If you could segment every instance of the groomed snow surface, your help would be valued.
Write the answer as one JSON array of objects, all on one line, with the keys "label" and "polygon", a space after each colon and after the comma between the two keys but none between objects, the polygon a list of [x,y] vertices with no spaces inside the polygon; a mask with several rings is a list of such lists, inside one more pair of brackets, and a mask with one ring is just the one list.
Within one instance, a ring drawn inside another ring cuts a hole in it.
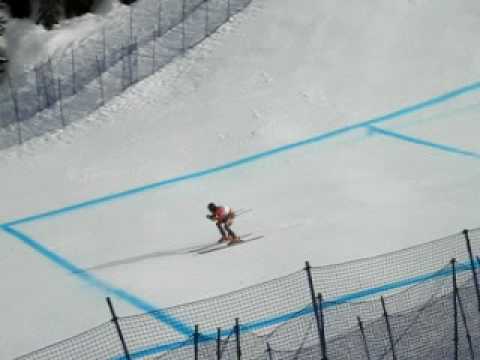
[{"label": "groomed snow surface", "polygon": [[[16,223],[13,227],[81,269],[112,261],[155,252],[168,252],[218,239],[216,227],[205,219],[207,202],[254,210],[238,218],[234,231],[266,235],[262,240],[205,255],[161,255],[143,261],[91,271],[91,275],[161,308],[216,295],[296,271],[308,258],[316,267],[393,251],[479,225],[480,181],[480,132],[479,64],[480,4],[476,1],[412,1],[254,0],[249,8],[184,57],[130,89],[81,122],[0,154],[0,221],[4,224],[23,218],[214,167],[307,139],[315,139],[235,166],[145,189],[136,193]],[[110,319],[104,298],[109,295],[92,286],[4,230],[0,234],[1,295],[0,358],[9,359],[73,335]],[[142,310],[117,297],[113,299],[119,315],[140,314]],[[409,107],[443,94],[450,94],[416,108]],[[378,117],[401,109],[395,116]]]}]

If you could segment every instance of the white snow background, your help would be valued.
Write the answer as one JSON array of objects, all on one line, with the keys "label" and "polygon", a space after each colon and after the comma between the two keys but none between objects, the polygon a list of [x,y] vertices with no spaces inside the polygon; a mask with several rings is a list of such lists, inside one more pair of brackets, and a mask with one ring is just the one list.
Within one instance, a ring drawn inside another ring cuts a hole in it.
[{"label": "white snow background", "polygon": [[[201,256],[195,254],[155,257],[141,262],[92,271],[92,275],[125,290],[160,308],[216,295],[299,270],[307,259],[318,266],[394,251],[479,225],[480,175],[479,64],[480,4],[476,1],[412,1],[254,0],[250,7],[185,56],[125,92],[81,122],[0,153],[0,221],[5,224],[18,219],[203,170],[340,129],[332,135],[231,168],[106,201],[13,226],[80,268],[154,252],[166,252],[217,240],[217,228],[204,218],[209,201],[254,210],[236,219],[234,231],[266,235],[262,240]],[[0,359],[12,358],[73,335],[110,319],[104,298],[109,294],[92,287],[3,230],[0,234],[0,309]],[[139,314],[142,310],[114,297],[118,315]],[[358,125],[347,132],[346,128],[404,109],[398,115],[376,123],[374,129]],[[444,94],[451,94],[409,112],[411,106]]]}]

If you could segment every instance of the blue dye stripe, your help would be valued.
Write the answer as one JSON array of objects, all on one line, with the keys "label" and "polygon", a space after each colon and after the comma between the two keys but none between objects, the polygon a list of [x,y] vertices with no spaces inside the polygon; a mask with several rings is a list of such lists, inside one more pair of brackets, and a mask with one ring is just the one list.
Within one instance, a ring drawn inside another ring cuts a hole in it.
[{"label": "blue dye stripe", "polygon": [[12,226],[20,224],[60,215],[126,197],[152,190],[168,185],[206,176],[240,166],[290,150],[300,147],[330,139],[354,130],[381,123],[413,113],[439,104],[455,98],[480,89],[480,82],[476,82],[430,99],[375,118],[352,125],[340,128],[299,141],[281,146],[249,156],[217,166],[150,184],[86,201],[75,204],[58,209],[44,212],[8,222],[3,224],[5,226]]},{"label": "blue dye stripe", "polygon": [[368,130],[375,133],[394,138],[419,145],[426,146],[434,149],[456,154],[475,158],[480,160],[480,154],[473,152],[464,150],[450,146],[431,142],[417,138],[412,137],[395,132],[390,131],[376,127],[372,126],[367,126]]},{"label": "blue dye stripe", "polygon": [[165,312],[137,297],[119,288],[114,287],[83,270],[64,258],[53,252],[30,237],[23,233],[9,226],[1,226],[4,231],[30,247],[42,255],[55,264],[66,270],[88,284],[109,294],[113,294],[124,301],[145,312],[147,312],[153,317],[185,336],[190,336],[193,331],[190,327]]},{"label": "blue dye stripe", "polygon": [[[423,283],[439,278],[444,278],[452,275],[451,267],[446,267],[438,271],[413,277],[371,288],[355,292],[341,296],[323,303],[323,308],[327,308],[367,298],[374,295],[405,287]],[[274,317],[240,325],[241,332],[250,332],[286,322],[298,318],[309,315],[313,313],[313,307],[310,305],[299,311],[292,312]],[[167,343],[141,350],[130,355],[134,358],[149,355],[154,355],[161,352],[170,351],[177,349],[184,346],[191,346],[193,341],[185,341],[179,346],[180,342]],[[469,262],[463,263],[458,262],[456,268],[457,274],[467,271],[471,271],[471,266]],[[216,332],[201,334],[200,342],[216,341]],[[221,332],[222,337],[231,334],[232,330],[228,329]],[[124,360],[126,357],[118,357],[113,360]],[[478,264],[473,266],[477,267]]]}]

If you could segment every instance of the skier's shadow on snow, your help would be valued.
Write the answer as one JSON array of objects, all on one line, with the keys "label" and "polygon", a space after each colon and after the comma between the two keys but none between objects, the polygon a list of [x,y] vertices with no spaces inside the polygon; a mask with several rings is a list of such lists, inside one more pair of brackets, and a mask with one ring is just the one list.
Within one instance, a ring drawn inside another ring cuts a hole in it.
[{"label": "skier's shadow on snow", "polygon": [[[107,268],[130,264],[150,259],[170,256],[191,254],[218,245],[219,244],[216,242],[211,243],[196,245],[183,248],[165,251],[161,251],[153,252],[145,254],[112,261],[96,265],[82,269],[77,271],[73,271],[74,274],[76,274],[105,269]],[[236,213],[237,217],[252,211],[252,209],[239,209]],[[251,234],[246,234],[242,236],[250,235]]]},{"label": "skier's shadow on snow", "polygon": [[85,268],[78,271],[74,271],[75,274],[88,272],[89,271],[101,270],[107,268],[130,264],[154,258],[156,258],[194,253],[198,250],[202,249],[207,245],[203,244],[204,245],[199,245],[187,247],[179,249],[164,251],[158,251],[126,258],[118,260],[116,260]]}]

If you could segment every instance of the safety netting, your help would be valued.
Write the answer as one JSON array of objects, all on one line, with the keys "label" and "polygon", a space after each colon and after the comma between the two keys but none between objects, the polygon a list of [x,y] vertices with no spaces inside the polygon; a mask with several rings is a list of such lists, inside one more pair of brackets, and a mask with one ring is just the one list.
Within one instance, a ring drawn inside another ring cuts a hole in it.
[{"label": "safety netting", "polygon": [[18,359],[275,359],[473,359],[480,356],[480,332],[479,294],[476,278],[479,261],[476,257],[480,244],[480,229],[475,229],[381,256],[325,267],[306,267],[291,274],[220,296],[134,316],[120,317],[77,336],[24,356]]}]

